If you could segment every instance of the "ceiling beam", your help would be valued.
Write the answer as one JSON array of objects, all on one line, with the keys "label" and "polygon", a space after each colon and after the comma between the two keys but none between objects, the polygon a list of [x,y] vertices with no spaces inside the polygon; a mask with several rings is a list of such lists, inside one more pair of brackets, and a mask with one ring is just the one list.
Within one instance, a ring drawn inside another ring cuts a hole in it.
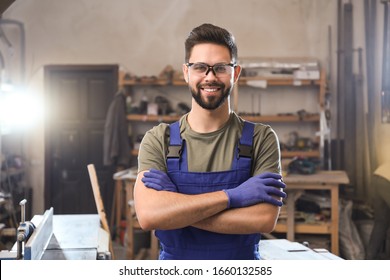
[{"label": "ceiling beam", "polygon": [[4,12],[8,9],[9,5],[10,7],[12,3],[13,5],[13,2],[15,2],[15,0],[3,0],[1,1],[0,2],[0,17],[2,16]]}]

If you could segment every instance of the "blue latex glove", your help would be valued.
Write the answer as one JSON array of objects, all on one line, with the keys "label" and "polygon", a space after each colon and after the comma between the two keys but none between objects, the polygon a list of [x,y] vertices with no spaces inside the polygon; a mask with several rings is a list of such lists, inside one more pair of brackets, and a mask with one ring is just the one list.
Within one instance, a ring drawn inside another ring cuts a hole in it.
[{"label": "blue latex glove", "polygon": [[268,172],[266,172],[259,175],[252,177],[235,188],[231,189],[227,189],[223,190],[227,195],[229,199],[228,208],[236,208],[249,206],[263,202],[269,203],[279,207],[284,204],[280,201],[271,196],[272,195],[278,197],[285,198],[287,194],[278,188],[285,188],[286,185],[281,181],[282,177],[280,174]]},{"label": "blue latex glove", "polygon": [[154,169],[150,169],[149,171],[144,173],[144,178],[143,176],[142,181],[146,187],[154,189],[158,191],[165,191],[178,192],[177,187],[172,181],[166,173],[162,171]]}]

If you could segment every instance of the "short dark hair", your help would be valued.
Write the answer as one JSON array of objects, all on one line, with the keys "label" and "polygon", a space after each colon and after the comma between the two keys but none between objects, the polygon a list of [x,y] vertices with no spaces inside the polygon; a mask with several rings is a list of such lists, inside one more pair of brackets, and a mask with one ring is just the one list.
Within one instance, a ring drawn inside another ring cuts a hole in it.
[{"label": "short dark hair", "polygon": [[211,24],[205,23],[193,29],[190,33],[185,42],[185,62],[189,62],[189,58],[191,55],[192,50],[195,45],[205,43],[212,43],[227,47],[230,53],[231,59],[233,59],[233,62],[236,62],[237,58],[237,47],[234,36],[230,32],[225,29]]}]

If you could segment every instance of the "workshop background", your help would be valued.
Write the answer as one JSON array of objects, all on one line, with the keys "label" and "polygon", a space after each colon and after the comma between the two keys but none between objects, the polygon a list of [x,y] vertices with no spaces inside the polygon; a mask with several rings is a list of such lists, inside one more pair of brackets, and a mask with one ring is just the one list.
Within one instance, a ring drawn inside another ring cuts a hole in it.
[{"label": "workshop background", "polygon": [[[319,165],[324,169],[345,170],[350,183],[340,185],[340,198],[353,202],[352,223],[358,228],[359,236],[353,238],[366,246],[373,226],[374,187],[371,178],[376,168],[390,161],[390,127],[389,106],[384,108],[383,84],[388,87],[388,75],[384,79],[382,72],[389,73],[389,57],[384,56],[385,7],[389,1],[349,0],[164,0],[160,1],[146,0],[66,0],[2,0],[0,6],[0,59],[2,92],[7,84],[25,90],[22,101],[12,108],[1,104],[0,157],[1,190],[5,200],[10,192],[15,202],[27,197],[28,218],[42,213],[54,204],[54,214],[93,212],[94,202],[88,179],[84,181],[90,192],[80,192],[77,187],[77,172],[83,172],[88,178],[87,163],[95,164],[101,179],[103,198],[109,220],[114,219],[114,186],[116,182],[111,176],[121,168],[103,165],[103,127],[108,107],[119,87],[119,81],[134,80],[150,82],[151,87],[135,86],[131,89],[131,98],[127,100],[128,112],[142,109],[142,102],[160,95],[175,103],[189,104],[190,98],[187,87],[155,86],[152,80],[170,74],[179,76],[184,58],[184,41],[192,28],[206,22],[224,27],[234,33],[238,46],[240,59],[244,62],[277,60],[299,62],[315,61],[324,72],[327,85],[324,104],[330,137],[325,139],[325,145]],[[60,117],[84,112],[77,102],[67,107],[66,99],[56,98],[61,91],[57,87],[72,88],[85,85],[82,79],[76,84],[61,85],[61,75],[74,75],[92,67],[93,73],[83,75],[84,80],[102,70],[110,78],[97,80],[95,89],[99,98],[96,102],[97,109],[88,108],[89,96],[79,102],[93,113],[87,128],[60,121]],[[272,89],[283,92],[283,98],[274,99],[261,96],[252,89],[232,103],[238,111],[254,115],[282,107],[281,112],[295,113],[304,106],[303,113],[319,112],[318,100],[309,98],[310,93],[301,95],[294,93],[294,98],[288,97],[291,88]],[[295,129],[307,137],[315,137],[316,130],[306,130],[301,124],[292,123],[277,129],[281,142],[287,142],[298,135],[290,133]],[[95,139],[90,156],[68,157],[66,148],[59,154],[58,147],[65,138],[74,144],[66,146],[83,154],[78,144],[88,146],[89,137]],[[151,123],[129,121],[128,132],[130,145],[134,148],[145,130],[151,127]],[[67,190],[57,193],[53,184],[60,183],[60,178],[70,181]],[[80,170],[57,170],[62,161]],[[364,252],[360,252],[341,255],[346,258],[364,258]],[[83,136],[77,135],[77,129],[88,130],[90,134]],[[347,91],[354,101],[339,98]],[[6,210],[2,210],[2,219],[7,223]],[[136,154],[131,153],[131,163],[136,162]],[[319,164],[309,159],[303,164]],[[55,100],[49,90],[57,91]],[[16,202],[14,215],[19,216]],[[83,202],[93,206],[83,208]],[[74,133],[66,131],[67,124]],[[104,85],[105,93],[99,85]]]}]

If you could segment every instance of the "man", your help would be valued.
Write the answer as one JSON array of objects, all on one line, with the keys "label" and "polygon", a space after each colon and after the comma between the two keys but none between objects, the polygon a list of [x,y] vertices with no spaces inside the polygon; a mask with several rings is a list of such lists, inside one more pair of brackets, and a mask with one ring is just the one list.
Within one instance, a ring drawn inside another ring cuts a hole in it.
[{"label": "man", "polygon": [[173,125],[161,124],[146,133],[141,144],[138,161],[138,175],[135,186],[134,194],[137,217],[142,228],[148,230],[155,229],[161,245],[160,259],[259,259],[258,245],[260,233],[271,232],[275,226],[285,193],[280,189],[285,187],[280,174],[280,152],[277,136],[269,126],[245,122],[230,110],[229,97],[233,86],[239,78],[241,68],[237,63],[237,49],[233,35],[224,29],[210,24],[204,24],[193,29],[185,43],[185,63],[183,67],[184,76],[192,95],[192,110]]}]

